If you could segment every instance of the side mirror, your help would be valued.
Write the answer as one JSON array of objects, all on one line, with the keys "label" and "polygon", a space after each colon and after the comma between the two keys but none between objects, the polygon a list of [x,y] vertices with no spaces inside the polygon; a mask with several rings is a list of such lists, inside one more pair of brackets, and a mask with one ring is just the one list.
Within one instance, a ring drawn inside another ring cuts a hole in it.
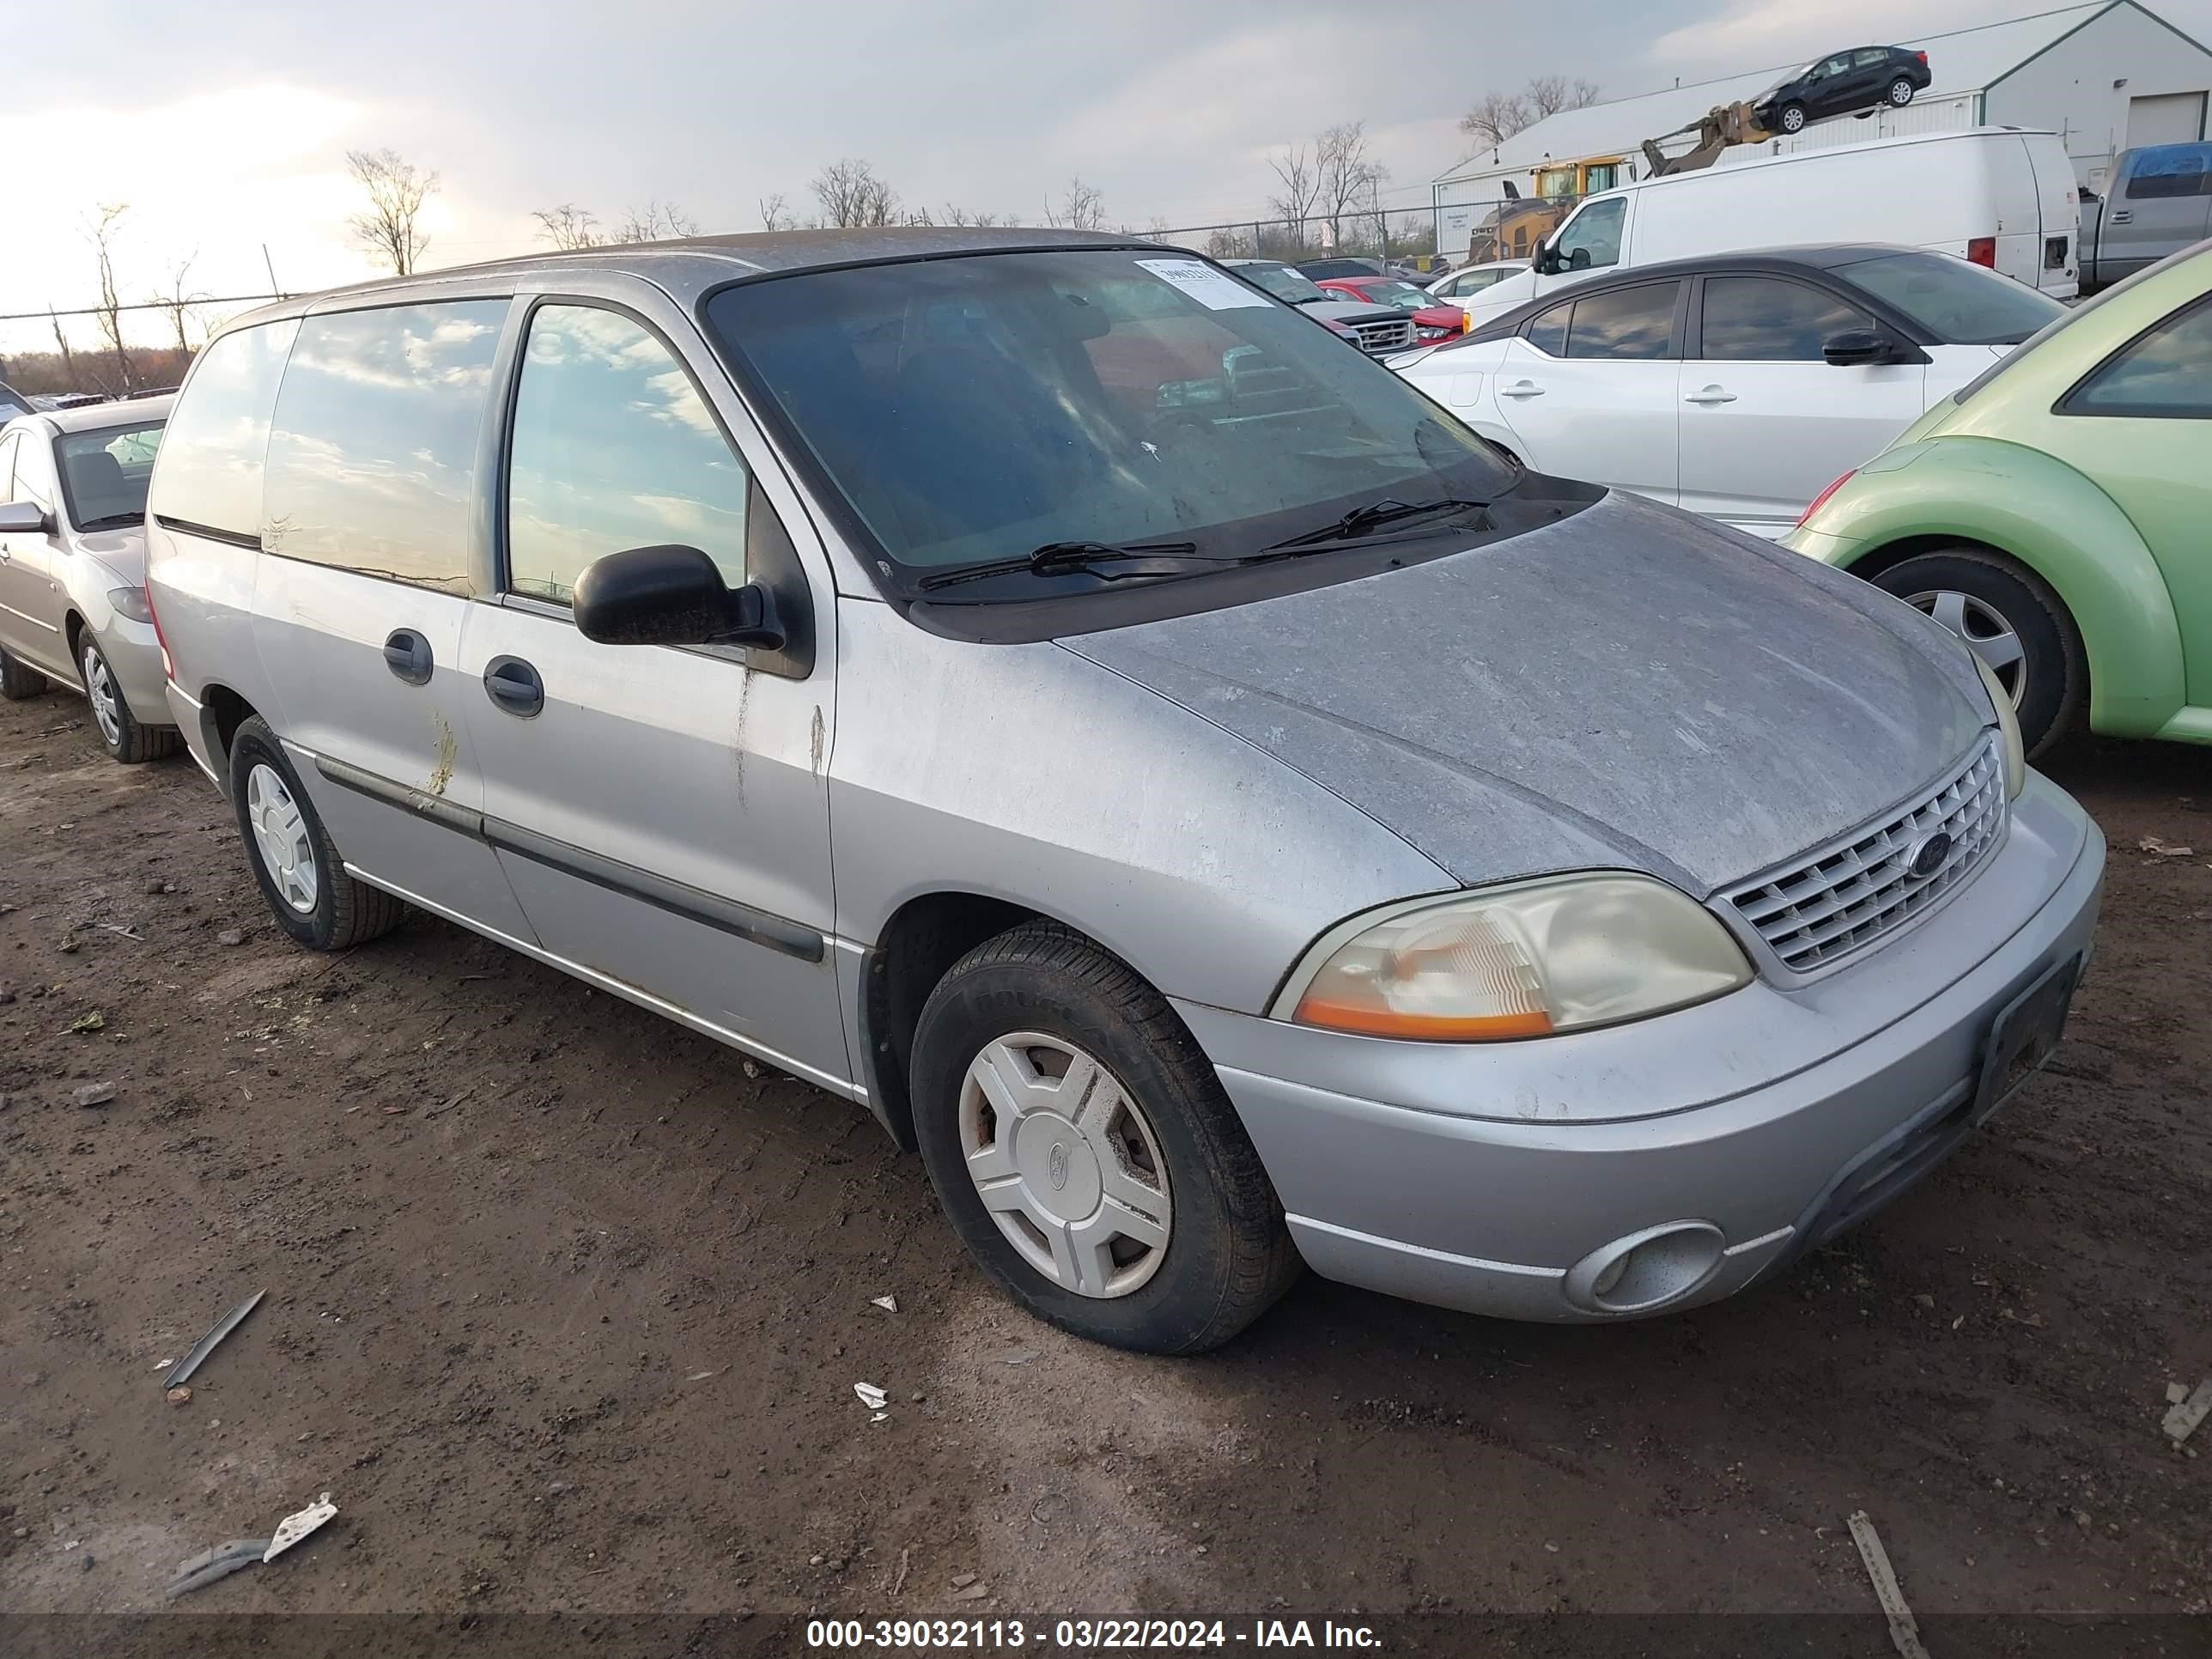
[{"label": "side mirror", "polygon": [[1540,244],[1531,258],[1532,268],[1539,274],[1557,274],[1561,268],[1559,258],[1548,244]]},{"label": "side mirror", "polygon": [[773,651],[782,649],[787,639],[769,592],[757,581],[731,592],[718,568],[702,550],[686,545],[653,545],[610,554],[592,562],[577,579],[572,599],[574,621],[582,636],[601,643],[674,645],[732,644]]},{"label": "side mirror", "polygon": [[1889,337],[1875,330],[1845,330],[1828,337],[1823,343],[1822,355],[1828,365],[1838,367],[1879,365],[1910,361]]},{"label": "side mirror", "polygon": [[40,534],[47,532],[51,527],[47,514],[33,501],[0,503],[0,534]]}]

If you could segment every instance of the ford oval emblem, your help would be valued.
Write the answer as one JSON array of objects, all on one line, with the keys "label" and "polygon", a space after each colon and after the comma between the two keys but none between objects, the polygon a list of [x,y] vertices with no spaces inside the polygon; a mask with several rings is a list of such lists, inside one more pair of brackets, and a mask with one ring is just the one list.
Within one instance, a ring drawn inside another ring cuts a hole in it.
[{"label": "ford oval emblem", "polygon": [[1937,831],[1907,848],[1905,862],[1908,873],[1917,878],[1927,878],[1937,873],[1942,867],[1953,844],[1951,836],[1948,832]]},{"label": "ford oval emblem", "polygon": [[1069,1152],[1066,1143],[1055,1142],[1051,1147],[1048,1159],[1048,1174],[1053,1188],[1056,1190],[1066,1188],[1069,1175]]}]

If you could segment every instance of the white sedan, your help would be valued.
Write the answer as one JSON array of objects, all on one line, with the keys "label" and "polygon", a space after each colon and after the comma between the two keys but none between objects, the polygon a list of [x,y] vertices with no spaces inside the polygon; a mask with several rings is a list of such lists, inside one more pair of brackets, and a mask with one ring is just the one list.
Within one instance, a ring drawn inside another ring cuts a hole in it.
[{"label": "white sedan", "polygon": [[1526,260],[1504,260],[1475,263],[1457,267],[1427,283],[1425,291],[1443,301],[1461,305],[1464,309],[1468,300],[1489,289],[1505,278],[1526,272],[1530,267]]},{"label": "white sedan", "polygon": [[1474,430],[1537,471],[1620,487],[1771,538],[1786,532],[1830,482],[1877,454],[1935,404],[1966,386],[2033,333],[2067,313],[2057,301],[2017,283],[1949,256],[1911,249],[1861,246],[1791,248],[1681,261],[1595,277],[1501,317],[1457,342],[1390,361],[1391,366]]}]

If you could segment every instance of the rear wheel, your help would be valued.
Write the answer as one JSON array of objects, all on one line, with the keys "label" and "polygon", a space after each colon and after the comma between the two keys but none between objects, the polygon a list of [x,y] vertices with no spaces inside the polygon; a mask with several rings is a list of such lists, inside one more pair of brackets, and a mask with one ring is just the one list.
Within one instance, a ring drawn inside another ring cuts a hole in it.
[{"label": "rear wheel", "polygon": [[1295,1279],[1300,1265],[1272,1187],[1211,1066],[1159,994],[1126,965],[1062,926],[1028,923],[977,947],[955,964],[928,998],[917,1027],[912,1070],[917,1138],[934,1188],[958,1235],[989,1276],[1025,1310],[1074,1334],[1118,1347],[1162,1353],[1194,1353],[1227,1340],[1266,1310]]},{"label": "rear wheel", "polygon": [[3,650],[0,650],[0,697],[9,701],[21,701],[43,694],[51,689],[51,683],[44,675],[20,662]]},{"label": "rear wheel", "polygon": [[176,752],[181,739],[173,726],[148,726],[136,717],[95,639],[88,629],[79,642],[79,669],[102,744],[111,757],[128,764],[165,757]]},{"label": "rear wheel", "polygon": [[1961,545],[1906,559],[1875,577],[1876,585],[1913,605],[1966,641],[2011,695],[2027,751],[2031,758],[2047,751],[2075,724],[2086,699],[2087,676],[2079,635],[2062,600],[2033,572],[2002,556]]},{"label": "rear wheel", "polygon": [[1781,131],[1792,135],[1801,131],[1806,124],[1806,112],[1802,106],[1794,103],[1784,106],[1780,111],[1778,118]]},{"label": "rear wheel", "polygon": [[240,827],[262,890],[278,924],[296,943],[318,951],[338,951],[376,939],[398,925],[407,915],[403,901],[349,875],[272,729],[257,714],[242,722],[233,738],[230,753],[230,792]]},{"label": "rear wheel", "polygon": [[1917,88],[1908,77],[1899,76],[1892,82],[1887,88],[1887,98],[1892,106],[1901,108],[1912,102]]}]

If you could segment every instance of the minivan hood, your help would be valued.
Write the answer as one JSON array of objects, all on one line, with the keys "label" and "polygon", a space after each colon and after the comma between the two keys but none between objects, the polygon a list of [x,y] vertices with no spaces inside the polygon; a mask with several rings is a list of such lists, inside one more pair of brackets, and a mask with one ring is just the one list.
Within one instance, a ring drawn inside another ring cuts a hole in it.
[{"label": "minivan hood", "polygon": [[1912,610],[1853,578],[1698,519],[1619,493],[1540,531],[1378,575],[1244,605],[1065,640],[1066,647],[1149,687],[1247,740],[1364,811],[1468,885],[1571,867],[1637,867],[1703,897],[1898,807],[1963,756],[1986,722],[1986,699],[1964,652]]}]

